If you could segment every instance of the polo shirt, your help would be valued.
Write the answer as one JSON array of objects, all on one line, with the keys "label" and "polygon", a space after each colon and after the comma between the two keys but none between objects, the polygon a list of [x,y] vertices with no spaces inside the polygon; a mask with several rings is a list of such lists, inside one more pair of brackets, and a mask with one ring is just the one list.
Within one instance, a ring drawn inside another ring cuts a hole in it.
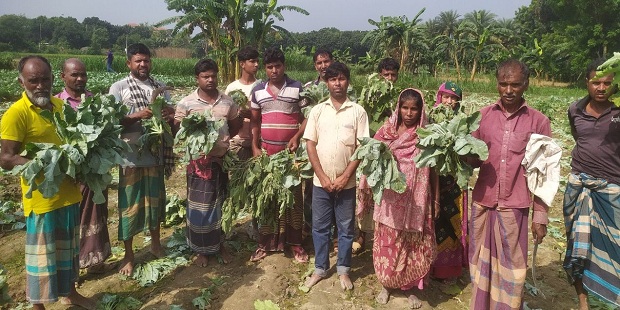
[{"label": "polo shirt", "polygon": [[285,83],[278,94],[272,94],[269,89],[269,82],[267,81],[260,83],[253,89],[251,97],[251,108],[257,110],[261,110],[261,141],[265,144],[271,145],[272,147],[267,148],[268,156],[285,149],[290,139],[298,133],[300,125],[303,119],[301,112],[301,98],[302,86],[300,82],[291,79],[285,76]]},{"label": "polo shirt", "polygon": [[[60,146],[62,142],[56,132],[53,123],[40,115],[42,109],[33,104],[28,98],[24,91],[21,98],[9,107],[0,120],[0,139],[21,142],[21,152],[27,143],[53,143]],[[79,185],[70,178],[66,176],[59,187],[59,191],[54,197],[48,198],[44,198],[39,190],[32,191],[32,198],[26,198],[25,194],[29,187],[25,179],[21,177],[21,184],[23,204],[25,216],[29,216],[32,211],[39,215],[48,212],[73,204],[80,202],[82,197],[79,189]],[[64,102],[58,98],[52,97],[51,100],[54,112],[62,113]]]},{"label": "polo shirt", "polygon": [[[76,109],[80,105],[82,100],[81,97],[74,98],[70,96],[65,87],[62,91],[54,96],[65,101],[74,109]],[[84,96],[87,97],[91,97],[94,95],[90,92],[86,90]]]},{"label": "polo shirt", "polygon": [[572,153],[571,168],[573,172],[581,173],[585,173],[593,177],[606,179],[609,182],[620,185],[620,108],[614,105],[604,112],[597,118],[587,113],[585,109],[590,99],[589,95],[584,98],[574,102],[569,106],[568,115],[572,133],[576,143]]},{"label": "polo shirt", "polygon": [[[351,161],[351,157],[357,147],[359,138],[369,137],[369,130],[367,114],[363,107],[356,103],[348,100],[343,103],[338,111],[336,110],[330,98],[328,100],[313,107],[308,118],[303,138],[317,143],[316,148],[318,157],[324,172],[333,181],[344,172],[346,168]],[[356,179],[354,175],[346,183],[345,189],[356,187]],[[313,184],[318,187],[322,187],[320,181],[315,172],[313,180]]]},{"label": "polo shirt", "polygon": [[[210,111],[214,120],[224,120],[226,121],[235,119],[238,114],[238,107],[229,96],[219,92],[219,96],[213,104],[208,103],[199,97],[197,89],[189,95],[185,97],[177,104],[175,112],[175,120],[180,122],[187,116],[194,113],[202,113],[205,111]],[[217,141],[208,155],[214,157],[223,157],[228,148],[230,136],[227,121],[220,129]]]},{"label": "polo shirt", "polygon": [[[507,116],[502,109],[500,99],[497,102],[480,110],[481,115],[480,126],[472,135],[486,143],[489,150],[489,158],[481,164],[478,178],[472,194],[472,200],[486,207],[515,208],[529,208],[533,203],[530,191],[527,186],[526,173],[525,169],[521,163],[525,155],[525,150],[531,134],[535,133],[551,137],[550,120],[540,112],[530,107],[524,102],[518,110]],[[534,219],[538,223],[546,223],[546,216],[540,218],[538,211],[546,212],[543,206],[534,203]]]}]

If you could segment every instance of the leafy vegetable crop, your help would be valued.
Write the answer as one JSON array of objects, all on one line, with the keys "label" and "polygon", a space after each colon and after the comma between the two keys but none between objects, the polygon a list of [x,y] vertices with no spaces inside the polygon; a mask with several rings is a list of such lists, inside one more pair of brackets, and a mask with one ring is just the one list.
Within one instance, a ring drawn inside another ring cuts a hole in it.
[{"label": "leafy vegetable crop", "polygon": [[305,148],[300,147],[295,154],[285,150],[269,156],[264,153],[260,156],[252,158],[246,161],[241,161],[234,155],[225,156],[224,169],[231,172],[229,184],[229,195],[222,208],[222,229],[227,233],[232,227],[232,221],[236,218],[239,211],[245,209],[257,219],[261,225],[275,225],[279,217],[283,215],[286,209],[293,206],[294,198],[292,188],[301,184],[301,178],[312,178],[312,172]]},{"label": "leafy vegetable crop", "polygon": [[[417,167],[434,167],[439,175],[450,175],[454,177],[461,188],[466,188],[469,178],[473,173],[473,168],[467,163],[462,161],[460,156],[466,156],[477,155],[480,160],[486,160],[488,157],[488,147],[483,141],[473,137],[471,133],[479,127],[480,117],[480,112],[475,112],[468,116],[464,113],[453,114],[451,120],[449,115],[443,115],[443,121],[436,123],[432,123],[425,127],[416,129],[419,139],[417,147],[423,150],[414,158]],[[438,111],[430,113],[440,114]],[[438,115],[437,119],[441,119]]]},{"label": "leafy vegetable crop", "polygon": [[359,179],[364,174],[367,178],[367,182],[371,189],[373,194],[373,200],[376,204],[380,204],[384,189],[390,189],[398,193],[403,193],[406,189],[406,180],[405,176],[398,168],[398,164],[393,155],[386,144],[375,139],[366,137],[358,140],[361,144],[355,151],[350,160],[361,160],[356,172],[356,177]]},{"label": "leafy vegetable crop", "polygon": [[307,98],[310,104],[313,105],[323,102],[329,99],[330,97],[329,91],[326,82],[321,82],[318,84],[313,84],[309,86],[304,88],[304,89],[300,94],[301,97]]},{"label": "leafy vegetable crop", "polygon": [[393,110],[393,106],[397,100],[398,94],[391,82],[383,78],[377,73],[373,73],[366,78],[367,83],[362,89],[358,98],[358,103],[364,107],[372,122],[376,124],[382,124],[386,115],[385,113]]},{"label": "leafy vegetable crop", "polygon": [[184,159],[186,161],[197,158],[202,155],[210,152],[217,141],[220,129],[227,124],[225,120],[214,120],[210,111],[206,111],[203,113],[193,113],[188,115],[181,121],[180,128],[175,138],[176,143],[184,141],[187,148]]},{"label": "leafy vegetable crop", "polygon": [[34,190],[39,190],[46,199],[52,197],[59,191],[59,186],[66,176],[70,177],[86,184],[94,193],[93,202],[98,203],[106,202],[102,192],[113,180],[111,169],[124,161],[121,153],[130,149],[127,143],[119,138],[122,127],[118,122],[126,113],[126,107],[121,103],[117,103],[112,96],[97,96],[84,99],[84,101],[75,111],[68,105],[64,105],[63,110],[64,117],[59,113],[53,113],[49,111],[42,111],[41,115],[47,118],[55,125],[55,129],[63,144],[59,146],[48,143],[27,143],[22,155],[32,159],[24,165],[17,166],[12,170],[12,174],[20,174],[26,181],[29,186],[25,196],[30,199]]},{"label": "leafy vegetable crop", "polygon": [[186,199],[180,199],[178,195],[172,195],[167,197],[167,202],[165,208],[165,219],[164,226],[168,227],[179,224],[185,220],[186,212]]},{"label": "leafy vegetable crop", "polygon": [[151,118],[141,120],[141,123],[144,129],[144,134],[138,139],[139,152],[143,152],[145,149],[151,152],[155,156],[159,156],[159,152],[163,146],[172,146],[174,143],[174,139],[170,125],[163,119],[162,113],[162,109],[167,106],[166,100],[158,96],[149,107],[153,114]]},{"label": "leafy vegetable crop", "polygon": [[8,293],[9,292],[8,283],[8,276],[6,271],[4,267],[0,263],[0,305],[2,305],[11,301],[11,298]]},{"label": "leafy vegetable crop", "polygon": [[249,100],[245,94],[241,89],[237,89],[237,90],[232,91],[228,94],[239,107],[241,109],[247,109],[249,108],[248,104]]}]

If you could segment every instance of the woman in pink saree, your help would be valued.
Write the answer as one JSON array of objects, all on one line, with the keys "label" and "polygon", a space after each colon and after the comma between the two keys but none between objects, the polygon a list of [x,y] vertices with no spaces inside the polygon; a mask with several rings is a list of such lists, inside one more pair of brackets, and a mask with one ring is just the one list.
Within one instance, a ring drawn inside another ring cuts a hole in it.
[{"label": "woman in pink saree", "polygon": [[[426,124],[426,115],[424,111],[424,102],[422,93],[415,89],[409,88],[400,93],[396,110],[373,137],[387,144],[398,162],[400,171],[405,173],[407,188],[403,195],[387,189],[383,192],[381,203],[374,206],[375,233],[373,247],[373,262],[376,275],[383,287],[376,299],[379,304],[387,303],[392,289],[408,291],[408,300],[412,308],[419,308],[423,305],[413,292],[413,288],[422,289],[429,273],[431,265],[436,255],[434,224],[435,215],[438,211],[438,192],[436,191],[438,179],[431,168],[416,168],[413,157],[421,151],[415,147],[418,140],[416,129]],[[357,211],[358,218],[365,214],[372,205],[372,197],[366,180],[363,176],[360,181],[359,200]]]}]

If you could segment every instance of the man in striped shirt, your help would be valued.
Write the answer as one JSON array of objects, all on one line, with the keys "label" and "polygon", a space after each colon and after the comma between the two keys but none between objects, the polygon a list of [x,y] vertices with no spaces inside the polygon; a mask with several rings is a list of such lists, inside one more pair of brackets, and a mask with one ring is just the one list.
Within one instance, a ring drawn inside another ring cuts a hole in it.
[{"label": "man in striped shirt", "polygon": [[[285,149],[292,152],[298,148],[300,139],[304,131],[306,122],[301,111],[301,96],[302,86],[300,82],[290,79],[285,73],[285,57],[283,52],[276,48],[266,49],[263,57],[267,77],[266,81],[259,84],[253,89],[251,96],[251,114],[252,148],[253,156],[260,156],[264,150],[269,156]],[[258,261],[265,257],[268,252],[276,251],[281,252],[286,244],[290,246],[295,258],[299,262],[308,262],[308,257],[305,251],[301,246],[303,221],[303,205],[300,186],[293,188],[295,199],[293,208],[287,208],[285,215],[280,218],[275,219],[278,225],[261,225],[259,218],[259,247],[251,257],[251,261]],[[269,208],[274,210],[268,214],[275,217],[279,215],[279,207],[274,205]]]}]

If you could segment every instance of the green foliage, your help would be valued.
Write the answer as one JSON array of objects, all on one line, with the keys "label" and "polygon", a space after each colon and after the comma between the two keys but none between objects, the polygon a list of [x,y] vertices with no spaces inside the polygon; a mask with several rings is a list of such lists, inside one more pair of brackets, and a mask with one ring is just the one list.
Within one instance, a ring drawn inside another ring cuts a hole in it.
[{"label": "green foliage", "polygon": [[12,201],[2,201],[0,204],[0,231],[11,230],[19,230],[25,228],[25,220],[22,207],[20,203]]},{"label": "green foliage", "polygon": [[119,138],[122,127],[118,122],[126,113],[127,106],[115,101],[112,96],[94,96],[84,100],[77,110],[73,110],[68,104],[63,106],[63,116],[58,112],[53,114],[47,110],[40,113],[54,124],[55,130],[63,144],[59,146],[48,143],[27,143],[24,148],[24,156],[33,159],[25,164],[14,168],[11,173],[23,176],[30,188],[24,195],[28,198],[32,197],[32,191],[39,190],[46,199],[52,197],[57,193],[64,178],[68,177],[84,183],[94,192],[93,202],[102,203],[106,200],[102,192],[112,181],[111,169],[124,161],[121,154],[129,149],[128,144]]},{"label": "green foliage", "polygon": [[[613,81],[616,86],[616,90],[620,81],[620,52],[614,52],[613,56],[611,57],[601,65],[599,69],[602,71],[597,72],[597,76],[600,77],[612,74],[615,76]],[[620,97],[617,91],[609,98],[617,105],[620,105]]]},{"label": "green foliage", "polygon": [[175,138],[175,144],[183,141],[187,149],[184,159],[186,161],[197,158],[204,155],[208,155],[217,141],[219,136],[220,130],[227,125],[226,120],[214,120],[210,111],[207,110],[203,113],[192,113],[187,116],[181,121],[180,128]]},{"label": "green foliage", "polygon": [[373,194],[373,199],[376,204],[380,204],[384,189],[389,189],[402,194],[406,189],[406,176],[398,169],[398,164],[388,146],[382,142],[369,137],[358,139],[360,143],[351,158],[352,161],[357,160],[361,161],[356,171],[356,177],[359,179],[361,175],[365,175],[367,182],[371,189]]},{"label": "green foliage", "polygon": [[245,94],[241,89],[237,89],[232,91],[228,94],[239,107],[241,109],[249,109],[248,102],[249,104],[249,100]]},{"label": "green foliage", "polygon": [[461,160],[461,156],[476,156],[481,160],[486,160],[488,156],[488,149],[486,144],[482,141],[473,137],[471,133],[478,128],[480,120],[480,112],[475,112],[469,116],[463,113],[456,113],[452,119],[447,119],[439,123],[432,123],[425,127],[416,129],[419,139],[417,146],[422,150],[414,159],[417,167],[433,167],[439,175],[451,175],[457,180],[457,184],[462,188],[466,188],[469,178],[473,173],[472,167]]},{"label": "green foliage", "polygon": [[166,198],[165,215],[165,219],[164,226],[170,227],[181,223],[185,220],[186,212],[186,199],[180,199],[178,195],[172,195],[167,197]]},{"label": "green foliage", "polygon": [[163,119],[162,113],[162,109],[168,105],[163,97],[158,97],[149,106],[153,114],[151,118],[141,120],[141,123],[144,129],[143,133],[138,140],[138,145],[139,147],[138,152],[143,152],[147,149],[154,156],[158,157],[163,146],[172,146],[174,143],[174,139],[170,125]]},{"label": "green foliage", "polygon": [[222,229],[228,233],[232,227],[232,222],[241,210],[248,212],[262,225],[275,225],[287,208],[292,208],[294,203],[293,187],[300,186],[302,178],[312,178],[312,172],[305,148],[299,147],[295,154],[285,150],[269,156],[264,153],[246,161],[240,161],[236,156],[229,153],[224,160],[224,169],[230,172],[229,189],[229,195],[222,208]]},{"label": "green foliage", "polygon": [[214,292],[217,287],[221,286],[224,282],[222,278],[213,278],[212,281],[213,283],[208,287],[201,290],[201,294],[199,297],[192,299],[192,303],[194,307],[201,310],[206,309],[211,305],[211,300]]},{"label": "green foliage", "polygon": [[8,293],[9,292],[8,281],[8,277],[6,269],[0,263],[0,305],[3,305],[10,302],[12,300]]},{"label": "green foliage", "polygon": [[329,99],[330,97],[329,91],[325,82],[321,82],[318,84],[313,84],[309,86],[304,88],[300,95],[301,96],[308,99],[311,105],[315,105],[319,103],[323,102]]},{"label": "green foliage", "polygon": [[165,276],[173,271],[180,266],[185,266],[189,264],[188,259],[183,256],[172,257],[168,256],[161,258],[136,265],[131,278],[137,281],[140,286],[145,287],[151,286]]},{"label": "green foliage", "polygon": [[383,78],[377,72],[367,76],[366,83],[359,94],[357,102],[364,107],[369,117],[369,121],[376,124],[381,124],[384,120],[387,112],[393,111],[393,106],[396,102],[398,94],[391,82]]},{"label": "green foliage", "polygon": [[137,310],[141,308],[142,302],[130,296],[124,297],[118,295],[108,294],[104,294],[100,301],[97,305],[97,310]]},{"label": "green foliage", "polygon": [[270,300],[257,300],[254,302],[254,306],[255,310],[280,310],[280,308],[277,304]]}]

